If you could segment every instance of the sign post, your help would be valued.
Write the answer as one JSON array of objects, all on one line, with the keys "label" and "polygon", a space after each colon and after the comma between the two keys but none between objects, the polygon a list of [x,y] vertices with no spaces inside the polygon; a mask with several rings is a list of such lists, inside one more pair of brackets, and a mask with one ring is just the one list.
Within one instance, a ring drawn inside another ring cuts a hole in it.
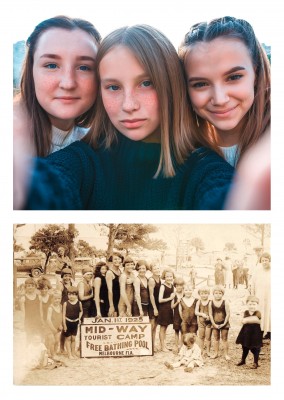
[{"label": "sign post", "polygon": [[148,356],[153,355],[151,325],[149,321],[149,317],[100,317],[98,318],[85,318],[84,322],[81,326],[81,357],[87,357],[91,358],[102,357],[119,357],[142,356]]}]

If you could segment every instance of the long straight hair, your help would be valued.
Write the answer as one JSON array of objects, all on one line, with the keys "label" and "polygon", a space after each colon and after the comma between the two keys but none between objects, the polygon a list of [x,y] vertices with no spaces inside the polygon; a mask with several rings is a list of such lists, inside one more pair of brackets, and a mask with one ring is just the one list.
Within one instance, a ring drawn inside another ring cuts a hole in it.
[{"label": "long straight hair", "polygon": [[[209,42],[219,37],[239,39],[247,48],[251,57],[255,72],[254,101],[248,112],[244,117],[244,121],[238,145],[238,154],[240,158],[253,144],[255,144],[269,126],[271,117],[270,98],[271,89],[270,76],[270,65],[269,60],[263,48],[257,39],[251,25],[245,20],[227,16],[226,17],[215,19],[209,22],[203,22],[193,25],[190,30],[185,36],[179,48],[179,57],[184,65],[186,56],[194,45],[200,42]],[[196,115],[189,99],[190,104],[189,109],[192,133],[196,145],[202,145],[211,148],[222,155],[216,139],[217,134],[214,126],[199,116]]]},{"label": "long straight hair", "polygon": [[[167,177],[175,175],[175,163],[179,164],[183,162],[193,148],[189,128],[189,119],[187,109],[187,95],[183,70],[175,48],[163,33],[152,27],[147,25],[136,25],[134,26],[121,28],[114,31],[104,38],[98,51],[97,56],[97,75],[100,80],[99,67],[101,61],[107,53],[117,46],[125,46],[131,51],[149,76],[157,93],[159,101],[159,105],[161,140],[161,150],[158,168],[155,177],[160,173]],[[101,141],[107,149],[117,140],[117,132],[115,128],[112,124],[104,108],[101,93],[101,88],[99,88],[96,104],[96,117],[88,133],[83,139],[96,148]]]},{"label": "long straight hair", "polygon": [[[42,33],[52,28],[60,28],[72,31],[73,30],[80,29],[86,32],[92,36],[96,44],[99,45],[101,38],[99,33],[96,29],[90,22],[80,19],[73,19],[66,16],[57,16],[43,21],[37,25],[27,40],[26,44],[27,50],[23,68],[20,86],[21,92],[21,97],[30,116],[32,125],[32,138],[37,156],[46,156],[50,153],[52,136],[51,129],[51,122],[45,110],[40,105],[36,97],[33,73],[34,55],[38,41]],[[91,107],[89,110],[75,119],[75,124],[84,127],[88,127],[94,118],[95,108]]]}]

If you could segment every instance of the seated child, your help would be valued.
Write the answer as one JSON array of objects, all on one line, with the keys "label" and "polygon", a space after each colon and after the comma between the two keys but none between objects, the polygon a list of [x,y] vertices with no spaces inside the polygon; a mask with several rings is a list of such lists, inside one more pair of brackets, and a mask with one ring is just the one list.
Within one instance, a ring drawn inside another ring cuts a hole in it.
[{"label": "seated child", "polygon": [[46,367],[48,363],[48,358],[47,349],[45,345],[43,343],[40,334],[35,334],[30,338],[32,339],[28,346],[27,345],[26,354],[26,366],[30,369],[38,369]]},{"label": "seated child", "polygon": [[192,372],[195,367],[199,366],[203,366],[203,361],[200,347],[196,343],[196,334],[192,333],[186,333],[183,338],[183,344],[179,352],[178,356],[177,361],[173,362],[174,363],[165,362],[165,366],[170,369],[177,368],[181,366],[185,366],[184,372]]}]

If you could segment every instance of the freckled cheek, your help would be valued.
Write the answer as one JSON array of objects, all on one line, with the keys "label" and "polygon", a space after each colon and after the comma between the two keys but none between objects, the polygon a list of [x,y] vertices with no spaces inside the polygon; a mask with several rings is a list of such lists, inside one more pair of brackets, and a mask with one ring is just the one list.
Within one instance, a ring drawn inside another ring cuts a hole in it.
[{"label": "freckled cheek", "polygon": [[143,102],[144,106],[151,109],[152,110],[158,110],[159,108],[159,102],[157,93],[154,90],[152,93],[148,93],[143,95]]},{"label": "freckled cheek", "polygon": [[106,96],[102,96],[102,99],[104,107],[108,115],[111,116],[115,115],[120,111],[121,107],[121,103],[118,98],[110,97]]},{"label": "freckled cheek", "polygon": [[54,90],[57,86],[55,79],[53,79],[45,77],[35,77],[34,79],[35,89],[37,97],[45,96],[54,91]]},{"label": "freckled cheek", "polygon": [[90,101],[94,102],[97,96],[98,90],[98,86],[96,80],[92,80],[85,80],[81,82],[80,87],[81,95],[84,96],[89,97],[87,98],[91,100]]}]

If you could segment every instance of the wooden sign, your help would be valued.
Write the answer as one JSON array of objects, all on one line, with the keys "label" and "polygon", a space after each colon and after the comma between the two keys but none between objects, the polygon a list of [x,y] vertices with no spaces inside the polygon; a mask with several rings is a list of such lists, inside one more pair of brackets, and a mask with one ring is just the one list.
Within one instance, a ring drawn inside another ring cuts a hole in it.
[{"label": "wooden sign", "polygon": [[142,356],[146,356],[153,355],[151,325],[149,321],[149,317],[102,317],[98,318],[85,318],[84,322],[81,326],[81,357],[119,357]]}]

